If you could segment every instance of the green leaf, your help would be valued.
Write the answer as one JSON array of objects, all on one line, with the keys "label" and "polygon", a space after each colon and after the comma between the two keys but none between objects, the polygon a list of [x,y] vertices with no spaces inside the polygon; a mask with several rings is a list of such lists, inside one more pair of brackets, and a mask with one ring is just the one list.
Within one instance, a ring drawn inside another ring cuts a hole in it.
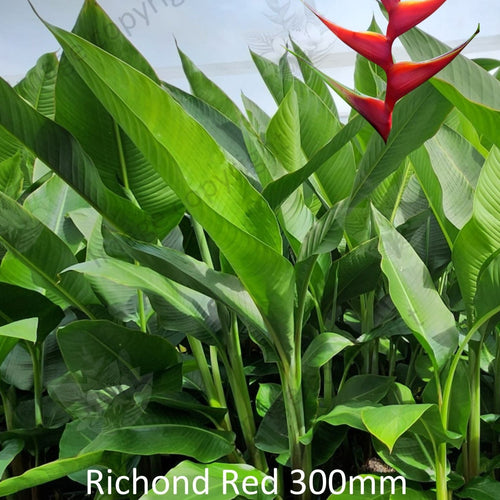
[{"label": "green leaf", "polygon": [[159,454],[171,454],[188,456],[204,463],[211,462],[231,453],[234,449],[234,436],[231,432],[214,431],[186,424],[153,424],[149,425],[138,425],[111,429],[104,431],[81,452],[85,454],[93,451],[102,450],[113,451],[133,455],[140,455],[149,456]]},{"label": "green leaf", "polygon": [[339,426],[346,425],[350,427],[366,431],[366,427],[363,422],[361,416],[363,411],[379,406],[369,401],[358,400],[355,400],[348,402],[347,401],[343,404],[337,404],[331,411],[324,415],[320,416],[317,420],[318,422],[322,421],[334,426]]},{"label": "green leaf", "polygon": [[390,377],[374,375],[356,375],[348,379],[339,392],[335,400],[337,405],[344,404],[348,402],[357,401],[377,403],[382,400],[394,384],[394,378]]},{"label": "green leaf", "polygon": [[22,191],[23,185],[23,174],[21,169],[22,163],[22,156],[19,150],[15,155],[10,158],[0,162],[0,191],[13,199],[17,200]]},{"label": "green leaf", "polygon": [[22,450],[24,446],[24,442],[19,439],[13,439],[2,442],[2,448],[0,452],[0,477],[3,477],[4,472],[12,461]]},{"label": "green leaf", "polygon": [[20,141],[73,188],[112,223],[127,233],[146,240],[153,239],[156,235],[149,216],[140,210],[129,201],[116,195],[106,188],[99,176],[95,165],[72,135],[59,125],[39,113],[15,93],[13,89],[2,79],[0,79],[0,127],[2,127]]},{"label": "green leaf", "polygon": [[420,405],[410,404],[408,405],[391,405],[363,410],[361,414],[362,420],[368,431],[387,446],[391,452],[397,440],[406,432],[429,410],[434,406],[432,405],[418,404]]},{"label": "green leaf", "polygon": [[178,355],[174,347],[163,338],[119,326],[107,321],[89,321],[85,320],[74,322],[58,330],[57,338],[65,363],[71,372],[80,372],[85,375],[87,381],[95,388],[107,383],[108,377],[104,374],[114,372],[119,374],[121,384],[135,384],[142,376],[161,371],[178,363]]},{"label": "green leaf", "polygon": [[313,367],[318,368],[322,366],[339,353],[345,348],[354,345],[351,341],[339,334],[326,332],[315,337],[306,350],[303,356],[303,364],[308,367]]},{"label": "green leaf", "polygon": [[443,204],[443,210],[448,220],[452,222],[458,229],[462,228],[472,215],[472,202],[476,185],[484,160],[482,156],[475,150],[469,142],[447,127],[442,127],[436,135],[425,144],[429,154],[432,166],[442,188]]},{"label": "green leaf", "polygon": [[500,482],[488,477],[477,477],[471,481],[460,491],[454,493],[460,498],[475,500],[496,500],[500,494]]},{"label": "green leaf", "polygon": [[216,109],[238,126],[245,123],[246,119],[236,104],[232,102],[230,98],[212,81],[201,71],[195,65],[189,57],[177,47],[184,71],[190,85],[192,93],[199,98]]},{"label": "green leaf", "polygon": [[58,177],[54,175],[46,182],[26,198],[24,206],[30,213],[42,222],[71,248],[74,252],[78,251],[83,239],[82,235],[68,216],[69,212],[89,207],[88,204],[67,184]]},{"label": "green leaf", "polygon": [[305,156],[302,150],[301,141],[301,128],[299,118],[299,107],[296,91],[292,88],[285,96],[281,102],[276,113],[272,118],[266,132],[266,144],[275,156],[285,168],[289,172],[293,172],[302,167],[305,162]]},{"label": "green leaf", "polygon": [[27,319],[19,320],[0,327],[0,336],[10,337],[13,338],[26,340],[35,343],[37,339],[38,318],[29,318]]},{"label": "green leaf", "polygon": [[168,279],[149,268],[135,265],[115,259],[97,259],[72,266],[68,271],[76,271],[89,276],[103,278],[111,281],[116,284],[135,289],[140,289],[149,294],[160,297],[175,309],[182,317],[190,319],[195,329],[186,329],[184,333],[198,338],[203,341],[207,341],[211,344],[218,345],[220,341],[215,332],[211,329],[203,312],[206,302],[201,294]]},{"label": "green leaf", "polygon": [[11,495],[20,491],[53,481],[64,477],[70,474],[98,464],[105,466],[109,464],[111,455],[101,451],[83,454],[76,457],[56,460],[35,468],[28,470],[20,476],[6,479],[0,482],[0,495],[3,496]]},{"label": "green leaf", "polygon": [[347,207],[345,203],[340,202],[330,209],[318,220],[314,224],[308,232],[301,246],[298,260],[303,261],[312,256],[330,252],[336,249],[342,239],[344,222]]},{"label": "green leaf", "polygon": [[[232,499],[236,497],[262,500],[275,498],[275,494],[266,494],[263,490],[270,491],[274,490],[274,483],[269,479],[262,483],[268,477],[265,473],[245,464],[214,463],[206,465],[197,464],[189,461],[183,461],[167,473],[166,477],[173,485],[174,478],[182,476],[188,478],[188,485],[196,485],[196,491],[188,486],[188,491],[179,483],[178,493],[169,493],[168,498],[181,498],[185,500],[197,500],[201,495],[205,495],[212,500],[219,500]],[[165,495],[157,494],[151,490],[140,498],[140,500],[150,500],[158,498],[165,498]],[[232,478],[237,478],[235,482],[228,483]],[[245,494],[246,490],[250,493]]]},{"label": "green leaf", "polygon": [[55,53],[48,53],[40,57],[36,64],[16,86],[15,89],[19,95],[23,97],[28,102],[38,111],[46,117],[53,119],[55,114],[55,88],[58,72],[59,61]]},{"label": "green leaf", "polygon": [[473,217],[463,228],[457,237],[453,251],[453,260],[464,301],[467,307],[472,321],[478,281],[489,260],[495,257],[500,247],[500,227],[498,222],[500,218],[500,149],[493,147],[486,161],[479,177],[473,204]]},{"label": "green leaf", "polygon": [[267,331],[261,315],[250,297],[239,280],[235,276],[215,271],[205,264],[183,253],[170,248],[156,246],[137,242],[126,237],[109,234],[107,236],[108,246],[113,248],[107,248],[108,253],[112,254],[119,246],[119,254],[124,252],[142,264],[152,269],[166,277],[183,285],[222,302],[239,315],[243,320],[248,322],[256,328],[263,332]]},{"label": "green leaf", "polygon": [[317,152],[303,167],[296,171],[285,175],[270,184],[264,189],[263,194],[271,206],[275,208],[281,205],[285,199],[332,157],[342,149],[361,129],[364,125],[364,121],[361,117],[357,117],[352,120],[335,135],[332,140]]},{"label": "green leaf", "polygon": [[450,103],[437,91],[429,84],[424,84],[399,102],[394,111],[392,131],[386,145],[378,134],[374,134],[362,158],[352,193],[352,205],[356,205],[368,196],[381,181],[396,170],[407,155],[419,147],[435,134],[451,109]]},{"label": "green leaf", "polygon": [[[145,158],[124,132],[119,128],[114,120],[75,71],[63,53],[60,65],[56,88],[57,107],[56,112],[56,121],[70,132],[79,142],[92,159],[105,185],[117,195],[134,200],[152,219],[158,234],[162,238],[178,223],[185,209],[182,204],[158,173]],[[159,81],[150,65],[124,35],[118,29],[95,1],[87,1],[81,11],[74,28],[73,32],[100,47],[148,76],[158,83]]]},{"label": "green leaf", "polygon": [[391,298],[405,322],[412,331],[427,353],[432,361],[434,367],[437,371],[445,364],[458,345],[458,333],[453,315],[445,305],[435,288],[429,272],[414,250],[401,234],[382,216],[378,213],[374,212],[377,229],[379,236],[379,250],[382,256],[382,269],[389,282],[389,290]]},{"label": "green leaf", "polygon": [[[13,200],[0,193],[0,241],[20,263],[33,273],[33,282],[55,297],[61,304],[72,305],[91,316],[91,313],[87,310],[86,305],[98,302],[89,285],[82,276],[70,273],[60,278],[59,273],[66,268],[78,262],[68,247],[53,233],[39,221]],[[0,274],[5,281],[16,282],[16,277],[6,265],[4,260],[0,269]]]},{"label": "green leaf", "polygon": [[[172,97],[144,75],[89,43],[72,34],[53,26],[47,25],[62,45],[73,66],[116,120],[181,199],[191,213],[204,227],[225,256],[261,310],[272,330],[283,356],[288,357],[292,351],[293,267],[281,254],[282,242],[276,218],[265,201],[250,185],[241,173],[228,161],[223,152],[200,124],[187,114]],[[165,129],[165,123],[175,123],[175,128]]]},{"label": "green leaf", "polygon": [[[431,80],[433,85],[474,124],[477,129],[500,148],[500,139],[497,133],[500,127],[500,81],[469,59],[460,54],[455,60]],[[427,60],[447,52],[450,48],[435,38],[418,29],[413,29],[401,37],[404,46],[413,60]]]}]

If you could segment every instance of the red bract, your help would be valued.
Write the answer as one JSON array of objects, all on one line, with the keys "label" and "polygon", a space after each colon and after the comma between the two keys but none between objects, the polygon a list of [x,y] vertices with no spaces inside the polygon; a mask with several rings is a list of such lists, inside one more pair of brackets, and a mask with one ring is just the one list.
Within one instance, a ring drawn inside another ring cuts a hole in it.
[{"label": "red bract", "polygon": [[458,47],[450,51],[443,55],[427,61],[421,62],[400,62],[392,65],[387,72],[388,82],[386,96],[386,103],[389,109],[393,109],[396,102],[401,98],[419,86],[440,71],[446,66],[466,47],[479,31],[478,29],[468,40]]},{"label": "red bract", "polygon": [[385,69],[389,68],[393,62],[390,43],[386,36],[375,32],[365,31],[367,32],[357,32],[346,29],[331,22],[324,18],[314,11],[313,11],[316,16],[343,42],[357,52],[369,60]]},{"label": "red bract", "polygon": [[424,20],[437,10],[446,0],[408,0],[400,2],[387,2],[395,5],[387,8],[389,15],[389,21],[387,31],[387,37],[391,42],[397,37],[411,29]]},{"label": "red bract", "polygon": [[415,26],[429,16],[443,4],[446,0],[380,0],[388,12],[389,20],[386,35],[373,32],[355,32],[341,27],[319,15],[313,8],[308,7],[335,35],[361,55],[383,68],[387,76],[386,96],[384,101],[371,97],[363,96],[348,89],[334,80],[327,78],[328,82],[336,92],[365,118],[373,126],[386,142],[392,126],[392,112],[397,101],[432,77],[452,61],[479,32],[479,28],[465,43],[443,55],[428,61],[420,62],[404,62],[394,63],[391,50],[394,39]]},{"label": "red bract", "polygon": [[354,92],[333,79],[327,78],[328,83],[337,93],[372,125],[383,138],[386,142],[392,125],[392,111],[390,111],[383,100],[367,96]]}]

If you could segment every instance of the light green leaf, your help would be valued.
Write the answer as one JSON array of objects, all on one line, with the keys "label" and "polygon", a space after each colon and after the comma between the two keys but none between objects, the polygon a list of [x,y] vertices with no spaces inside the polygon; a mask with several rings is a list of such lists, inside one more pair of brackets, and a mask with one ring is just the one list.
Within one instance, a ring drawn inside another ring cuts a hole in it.
[{"label": "light green leaf", "polygon": [[318,368],[322,366],[339,353],[345,348],[354,345],[351,341],[339,334],[326,332],[315,337],[308,347],[303,356],[303,364],[308,367],[313,367]]},{"label": "light green leaf", "polygon": [[29,341],[35,343],[37,339],[38,318],[29,318],[27,319],[19,320],[0,327],[0,337],[9,337],[17,339],[21,339]]},{"label": "light green leaf", "polygon": [[0,78],[0,126],[21,142],[72,187],[106,218],[122,230],[139,238],[148,240],[155,238],[156,234],[149,216],[140,210],[128,200],[118,196],[106,188],[99,176],[96,168],[91,159],[72,135],[59,125],[39,113],[20,97],[15,92],[4,80]]},{"label": "light green leaf", "polygon": [[19,150],[15,155],[10,158],[0,162],[0,191],[12,198],[17,200],[22,191],[23,185],[23,175],[21,167],[22,165],[22,156]]},{"label": "light green leaf", "polygon": [[[85,305],[98,303],[97,299],[91,290],[89,285],[82,276],[70,273],[60,278],[59,273],[66,268],[78,262],[65,243],[61,240],[37,219],[14,201],[0,193],[0,241],[21,264],[31,271],[34,284],[43,288],[58,298],[61,303],[74,306],[91,316]],[[5,277],[9,270],[3,259],[0,269],[0,276]],[[11,275],[9,281],[16,283],[16,276]]]},{"label": "light green leaf", "polygon": [[173,424],[157,424],[155,425],[140,425],[116,428],[104,431],[81,452],[85,454],[100,450],[112,451],[134,455],[142,455],[149,456],[159,454],[171,454],[188,456],[204,463],[211,462],[231,453],[234,449],[234,435],[228,432],[214,431],[191,425]]},{"label": "light green leaf", "polygon": [[6,479],[0,483],[0,495],[4,497],[16,493],[20,491],[53,481],[64,477],[70,474],[98,464],[106,466],[109,462],[110,454],[100,451],[82,454],[76,457],[56,460],[35,468],[28,470],[20,476]]},{"label": "light green leaf", "polygon": [[433,405],[415,404],[407,405],[390,405],[377,408],[364,409],[361,414],[362,420],[368,431],[387,446],[391,452],[397,440],[406,432],[429,410],[433,407]]},{"label": "light green leaf", "polygon": [[453,251],[453,261],[455,265],[458,281],[472,321],[476,293],[479,279],[489,260],[496,256],[500,248],[500,149],[493,147],[485,163],[480,175],[474,199],[472,219],[468,222],[460,232],[456,240]]},{"label": "light green leaf", "polygon": [[382,256],[382,269],[389,282],[389,290],[391,298],[405,322],[412,331],[429,356],[435,369],[439,370],[449,358],[458,345],[458,333],[453,315],[445,305],[435,288],[429,272],[414,250],[401,234],[378,212],[374,212],[375,221],[379,235],[379,250]]},{"label": "light green leaf", "polygon": [[[170,492],[167,498],[181,498],[185,500],[198,500],[201,495],[205,495],[212,500],[229,500],[236,497],[262,500],[275,498],[275,494],[267,494],[262,491],[274,491],[274,483],[269,479],[265,480],[266,474],[246,464],[213,463],[206,465],[198,464],[185,460],[169,471],[166,477],[172,485],[175,477],[183,476],[188,478],[188,485],[196,485],[197,494],[192,488],[188,487],[188,492],[179,482],[179,490],[177,494]],[[140,500],[150,500],[160,498],[166,498],[166,495],[155,494],[152,489],[140,498]],[[233,478],[237,478],[235,482],[227,482]],[[250,494],[245,494],[246,490]]]},{"label": "light green leaf", "polygon": [[49,118],[53,119],[55,114],[55,88],[58,72],[59,61],[55,53],[48,53],[40,57],[36,64],[16,86],[15,90],[40,113]]},{"label": "light green leaf", "polygon": [[[281,237],[276,219],[263,198],[255,191],[244,177],[228,160],[222,151],[201,125],[186,113],[172,97],[144,75],[98,48],[74,35],[53,26],[47,25],[62,45],[71,63],[106,108],[181,199],[193,216],[203,225],[242,281],[270,325],[283,356],[290,356],[292,349],[293,267],[281,254],[282,248]],[[165,123],[175,123],[175,127],[165,127]]]},{"label": "light green leaf", "polygon": [[458,229],[462,228],[472,215],[472,202],[476,185],[484,160],[482,156],[475,150],[469,142],[447,127],[442,127],[436,135],[425,144],[429,154],[432,166],[442,188],[443,204],[443,210],[448,220],[454,224]]},{"label": "light green leaf", "polygon": [[2,448],[0,452],[0,477],[2,477],[5,471],[11,462],[24,447],[24,442],[20,439],[13,439],[2,442]]}]

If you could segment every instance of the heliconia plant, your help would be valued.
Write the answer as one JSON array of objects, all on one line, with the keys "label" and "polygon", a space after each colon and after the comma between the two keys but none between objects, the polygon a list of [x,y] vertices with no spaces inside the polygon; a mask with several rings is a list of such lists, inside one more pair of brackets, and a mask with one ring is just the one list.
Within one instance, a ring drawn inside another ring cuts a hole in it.
[{"label": "heliconia plant", "polygon": [[[94,0],[86,0],[71,33],[43,21],[64,51],[44,55],[16,87],[0,80],[0,497],[13,500],[82,496],[88,469],[108,470],[111,493],[102,495],[93,483],[94,499],[113,498],[140,500],[162,497],[153,490],[121,493],[128,476],[197,478],[207,472],[211,489],[206,498],[331,500],[339,497],[425,500],[500,499],[500,157],[500,80],[489,73],[500,61],[478,61],[483,67],[459,54],[466,43],[450,52],[437,40],[414,27],[445,1],[382,1],[390,20],[385,35],[375,32],[356,33],[322,20],[358,53],[355,70],[356,93],[332,79],[322,80],[302,49],[292,42],[302,76],[293,75],[287,51],[276,63],[252,52],[253,61],[276,103],[272,117],[246,96],[239,107],[179,49],[179,55],[192,91],[186,92],[164,81]],[[327,82],[359,112],[343,124]],[[412,60],[425,62],[393,62],[392,43],[399,35]],[[221,492],[224,471],[238,472],[237,491]],[[252,486],[275,473],[277,492],[255,492]],[[192,498],[179,481],[180,493],[163,498]],[[385,71],[388,82],[385,98],[381,98]],[[458,56],[453,68],[443,67]]]},{"label": "heliconia plant", "polygon": [[333,79],[329,77],[325,79],[335,91],[351,106],[357,111],[373,126],[387,143],[392,126],[392,117],[395,104],[403,97],[427,81],[452,62],[479,32],[479,27],[473,35],[465,42],[456,48],[442,55],[426,61],[418,62],[394,62],[392,54],[392,48],[394,40],[408,31],[431,15],[443,4],[445,0],[418,0],[414,1],[404,0],[381,0],[388,14],[388,25],[385,35],[371,31],[357,32],[346,29],[321,16],[316,10],[306,4],[311,11],[343,42],[361,55],[382,68],[387,75],[387,86],[384,100],[359,94],[349,89]]}]

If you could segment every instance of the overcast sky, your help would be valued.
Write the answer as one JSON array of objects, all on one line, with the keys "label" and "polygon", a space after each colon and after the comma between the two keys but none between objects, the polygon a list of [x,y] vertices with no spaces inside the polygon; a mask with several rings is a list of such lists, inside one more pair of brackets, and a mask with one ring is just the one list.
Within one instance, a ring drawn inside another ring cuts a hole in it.
[{"label": "overcast sky", "polygon": [[[308,16],[301,0],[102,0],[100,4],[121,29],[155,67],[162,78],[185,89],[185,81],[182,76],[174,42],[174,36],[181,47],[200,67],[238,102],[241,90],[271,112],[273,104],[250,60],[248,49],[275,60],[282,53],[284,41],[289,32],[318,64],[337,79],[348,85],[352,85],[352,72],[353,52],[339,41],[312,16]],[[464,52],[470,57],[489,57],[500,58],[500,15],[499,0],[448,0],[436,13],[420,26],[429,33],[452,45],[458,45],[473,33],[477,24],[481,23],[481,33]],[[36,61],[42,53],[59,50],[57,43],[32,12],[26,0],[0,0],[0,75],[12,82],[18,80]],[[381,25],[385,23],[375,0],[316,0],[310,2],[326,17],[350,29],[365,30],[374,14]],[[34,5],[42,16],[52,23],[70,30],[84,0],[33,0]]]}]

